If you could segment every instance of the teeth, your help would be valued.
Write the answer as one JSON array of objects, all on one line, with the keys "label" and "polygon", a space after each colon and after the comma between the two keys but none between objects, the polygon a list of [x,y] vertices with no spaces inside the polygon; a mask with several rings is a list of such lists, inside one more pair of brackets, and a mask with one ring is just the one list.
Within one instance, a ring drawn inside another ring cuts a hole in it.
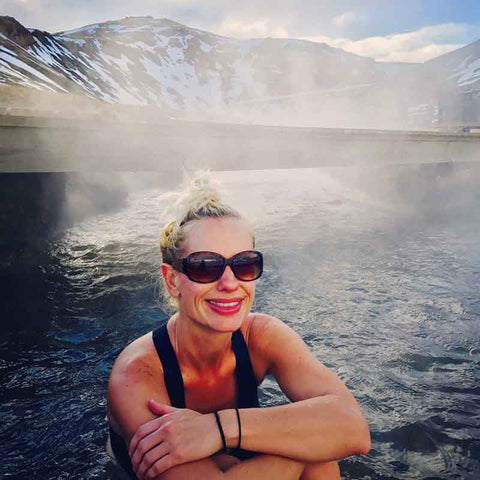
[{"label": "teeth", "polygon": [[218,302],[211,300],[209,300],[209,302],[215,305],[222,307],[230,307],[238,305],[241,302],[230,302],[226,303],[222,302]]}]

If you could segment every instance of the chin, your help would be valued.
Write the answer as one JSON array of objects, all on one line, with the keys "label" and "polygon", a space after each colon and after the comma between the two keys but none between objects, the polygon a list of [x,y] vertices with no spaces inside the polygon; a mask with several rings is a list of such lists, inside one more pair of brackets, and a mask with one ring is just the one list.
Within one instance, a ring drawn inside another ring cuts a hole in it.
[{"label": "chin", "polygon": [[215,318],[210,317],[208,321],[208,326],[213,330],[217,332],[223,332],[225,333],[230,332],[232,333],[237,330],[241,327],[247,315],[238,316],[240,315],[230,316],[222,316],[216,315]]},{"label": "chin", "polygon": [[243,309],[233,314],[221,314],[207,310],[205,314],[206,325],[216,332],[233,332],[239,329],[247,318],[249,312]]}]

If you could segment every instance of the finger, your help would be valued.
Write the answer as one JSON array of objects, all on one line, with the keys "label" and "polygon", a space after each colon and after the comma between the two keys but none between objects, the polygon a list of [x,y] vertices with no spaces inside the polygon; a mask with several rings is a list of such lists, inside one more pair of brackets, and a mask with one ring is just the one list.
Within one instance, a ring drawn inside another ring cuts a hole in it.
[{"label": "finger", "polygon": [[149,435],[160,427],[163,423],[162,418],[158,417],[143,424],[138,428],[133,436],[130,441],[129,446],[129,455],[131,456],[137,447],[138,442],[142,440],[145,436]]},{"label": "finger", "polygon": [[155,479],[164,472],[178,464],[179,463],[174,461],[171,455],[166,454],[151,466],[146,472],[144,476],[145,480],[150,480]]},{"label": "finger", "polygon": [[162,415],[174,412],[176,409],[173,407],[169,405],[163,404],[152,399],[148,403],[149,409],[150,407],[151,412],[157,415]]},{"label": "finger", "polygon": [[[168,451],[167,444],[164,442],[155,447],[145,454],[141,462],[136,469],[134,468],[137,478],[147,478],[146,474],[150,471],[152,466],[153,466],[162,458],[167,455]],[[153,473],[152,471],[149,475]]]},{"label": "finger", "polygon": [[130,457],[134,471],[142,461],[144,456],[156,446],[162,444],[164,437],[162,429],[156,430],[139,441],[136,448]]}]

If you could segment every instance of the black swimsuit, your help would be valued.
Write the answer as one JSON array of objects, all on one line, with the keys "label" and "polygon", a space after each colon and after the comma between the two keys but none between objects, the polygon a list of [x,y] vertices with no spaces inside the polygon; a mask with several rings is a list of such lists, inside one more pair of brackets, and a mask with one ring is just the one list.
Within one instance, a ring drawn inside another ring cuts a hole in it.
[{"label": "black swimsuit", "polygon": [[[183,381],[179,365],[169,337],[166,324],[153,331],[153,341],[163,367],[165,384],[172,406],[179,408],[185,408],[185,395]],[[235,373],[237,389],[237,408],[250,408],[259,406],[256,378],[252,366],[247,346],[243,336],[240,330],[236,330],[232,335],[231,345],[236,359]],[[137,478],[133,470],[127,447],[123,438],[110,427],[110,439],[112,450],[118,463],[122,466],[132,479]],[[242,460],[250,458],[256,453],[240,449],[235,449],[229,453]]]}]

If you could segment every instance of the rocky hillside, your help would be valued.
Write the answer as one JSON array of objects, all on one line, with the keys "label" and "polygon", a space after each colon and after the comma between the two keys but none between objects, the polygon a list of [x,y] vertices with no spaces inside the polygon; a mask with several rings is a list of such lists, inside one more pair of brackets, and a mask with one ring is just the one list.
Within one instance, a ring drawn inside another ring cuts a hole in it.
[{"label": "rocky hillside", "polygon": [[[217,112],[234,118],[275,122],[280,118],[293,122],[332,126],[385,126],[389,128],[402,128],[417,121],[429,124],[439,121],[441,112],[448,116],[454,107],[441,108],[440,103],[462,103],[467,96],[475,104],[480,85],[480,41],[422,65],[406,65],[381,63],[321,44],[289,39],[267,39],[241,40],[223,37],[185,26],[167,19],[156,19],[149,17],[133,17],[86,26],[78,29],[54,34],[24,27],[12,17],[0,17],[0,85],[19,85],[31,88],[84,95],[110,103],[161,107],[165,110]],[[475,106],[472,115],[480,110]]]},{"label": "rocky hillside", "polygon": [[1,60],[0,78],[3,83],[15,83],[63,91],[84,91],[88,94],[107,101],[135,104],[166,104],[175,108],[200,108],[266,96],[284,95],[317,89],[373,82],[377,74],[374,62],[324,45],[300,41],[271,39],[255,40],[236,40],[189,28],[166,19],[132,18],[92,25],[70,31],[53,34],[25,28],[12,18],[3,17],[0,26],[2,55]]}]

